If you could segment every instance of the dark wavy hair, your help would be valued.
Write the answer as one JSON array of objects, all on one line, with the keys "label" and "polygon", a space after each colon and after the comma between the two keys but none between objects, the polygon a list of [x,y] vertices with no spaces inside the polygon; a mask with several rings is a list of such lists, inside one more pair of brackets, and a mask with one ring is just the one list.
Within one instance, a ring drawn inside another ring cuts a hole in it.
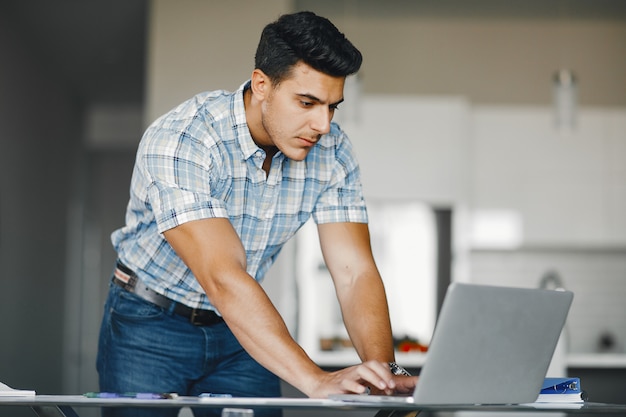
[{"label": "dark wavy hair", "polygon": [[362,53],[327,19],[308,11],[304,11],[280,16],[278,20],[267,25],[262,32],[255,56],[255,67],[263,71],[276,85],[289,76],[294,65],[302,62],[321,72],[331,76],[346,76],[356,73],[360,68],[362,61]]}]

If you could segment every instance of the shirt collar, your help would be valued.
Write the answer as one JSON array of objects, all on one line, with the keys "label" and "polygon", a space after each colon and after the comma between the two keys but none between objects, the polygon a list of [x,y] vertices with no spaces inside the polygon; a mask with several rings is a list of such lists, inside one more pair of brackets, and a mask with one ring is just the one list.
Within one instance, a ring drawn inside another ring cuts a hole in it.
[{"label": "shirt collar", "polygon": [[[265,153],[254,141],[250,133],[246,118],[244,99],[244,92],[250,88],[251,83],[250,79],[242,84],[233,96],[234,129],[237,130],[237,139],[245,160],[250,158],[259,152],[263,153],[264,156]],[[273,158],[283,158],[284,156],[279,150]]]},{"label": "shirt collar", "polygon": [[244,82],[234,94],[233,99],[234,128],[237,132],[236,138],[243,154],[244,159],[248,159],[260,151],[262,151],[254,141],[250,133],[246,119],[246,115],[244,101],[244,93],[250,86],[251,83],[250,80]]}]

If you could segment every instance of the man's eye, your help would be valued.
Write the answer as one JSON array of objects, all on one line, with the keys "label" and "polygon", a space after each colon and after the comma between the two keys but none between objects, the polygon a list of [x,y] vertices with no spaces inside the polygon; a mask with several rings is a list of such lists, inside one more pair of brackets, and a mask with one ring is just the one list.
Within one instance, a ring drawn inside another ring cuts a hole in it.
[{"label": "man's eye", "polygon": [[302,101],[300,102],[303,107],[310,107],[314,104],[312,102]]},{"label": "man's eye", "polygon": [[329,107],[331,111],[333,111],[338,110],[339,106],[339,104],[334,104],[336,105],[330,105]]}]

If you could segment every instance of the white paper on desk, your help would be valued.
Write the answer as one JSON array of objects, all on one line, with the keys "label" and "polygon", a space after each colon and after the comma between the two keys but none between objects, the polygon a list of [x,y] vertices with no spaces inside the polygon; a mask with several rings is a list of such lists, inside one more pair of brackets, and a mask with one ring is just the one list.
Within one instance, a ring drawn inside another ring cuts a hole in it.
[{"label": "white paper on desk", "polygon": [[15,389],[10,387],[4,383],[0,382],[0,397],[12,397],[35,396],[35,390],[27,390]]},{"label": "white paper on desk", "polygon": [[519,405],[532,407],[539,410],[546,409],[544,410],[558,409],[562,410],[567,409],[582,409],[586,402],[535,402],[533,403],[529,403],[521,404]]}]

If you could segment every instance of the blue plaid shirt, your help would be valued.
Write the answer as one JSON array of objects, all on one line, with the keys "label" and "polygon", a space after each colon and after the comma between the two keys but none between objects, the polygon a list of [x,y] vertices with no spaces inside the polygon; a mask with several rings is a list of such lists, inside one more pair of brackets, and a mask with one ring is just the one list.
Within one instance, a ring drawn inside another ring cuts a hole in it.
[{"label": "blue plaid shirt", "polygon": [[350,141],[336,124],[332,124],[330,133],[323,136],[303,161],[292,161],[279,152],[273,158],[268,177],[262,168],[266,153],[254,143],[247,126],[242,92],[249,82],[243,85],[234,93],[219,91],[198,94],[155,121],[146,131],[139,146],[131,183],[130,198],[126,214],[126,225],[112,234],[113,245],[121,261],[133,270],[146,285],[169,298],[194,308],[213,309],[197,280],[163,237],[163,232],[189,221],[208,218],[228,218],[241,240],[247,256],[247,272],[260,282],[283,246],[311,216],[318,223],[341,222],[368,222],[360,179],[359,168]]}]

